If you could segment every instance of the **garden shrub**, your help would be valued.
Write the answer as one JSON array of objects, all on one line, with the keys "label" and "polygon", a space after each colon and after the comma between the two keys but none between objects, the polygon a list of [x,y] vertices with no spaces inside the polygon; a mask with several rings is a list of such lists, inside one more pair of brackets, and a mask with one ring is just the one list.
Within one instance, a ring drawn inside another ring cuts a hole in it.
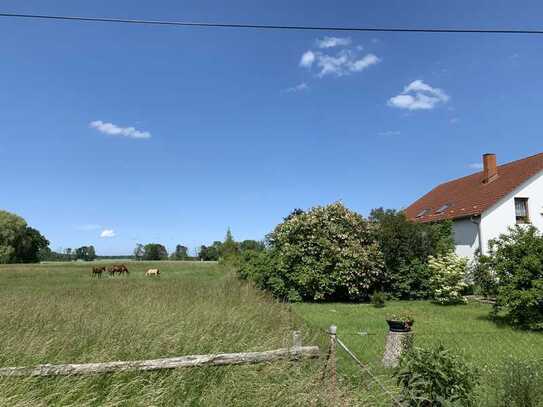
[{"label": "garden shrub", "polygon": [[386,269],[387,280],[383,289],[393,296],[402,299],[421,299],[430,298],[432,293],[429,283],[429,271],[427,265],[427,260],[430,255],[436,256],[445,254],[454,249],[452,233],[452,223],[448,221],[429,223],[417,223],[409,221],[404,213],[400,211],[379,208],[372,211],[369,219],[377,225],[377,235],[380,248],[383,253]]},{"label": "garden shrub", "polygon": [[381,308],[385,307],[386,295],[381,292],[377,291],[372,294],[371,298],[371,302],[375,308]]},{"label": "garden shrub", "polygon": [[367,300],[372,292],[379,288],[384,278],[384,266],[383,257],[376,239],[376,225],[366,220],[360,215],[346,208],[339,202],[327,206],[311,208],[308,212],[297,210],[287,217],[268,237],[270,250],[268,254],[273,260],[275,269],[266,271],[268,275],[264,278],[266,285],[277,295],[312,300]]},{"label": "garden shrub", "polygon": [[490,249],[488,259],[489,265],[495,274],[498,282],[496,301],[496,311],[504,311],[509,322],[517,327],[535,330],[543,330],[543,236],[532,226],[515,226],[497,239],[490,242]]},{"label": "garden shrub", "polygon": [[467,301],[462,294],[467,285],[465,282],[467,263],[468,260],[451,252],[445,255],[435,257],[430,255],[428,261],[428,266],[431,272],[430,281],[430,285],[432,289],[434,301],[443,305],[465,303]]},{"label": "garden shrub", "polygon": [[436,347],[425,349],[416,347],[402,356],[399,367],[394,374],[398,383],[401,387],[401,394],[402,402],[407,406],[448,406],[452,405],[465,406],[475,406],[475,396],[474,389],[477,384],[477,377],[474,370],[468,367],[463,359],[447,350],[441,344]]}]

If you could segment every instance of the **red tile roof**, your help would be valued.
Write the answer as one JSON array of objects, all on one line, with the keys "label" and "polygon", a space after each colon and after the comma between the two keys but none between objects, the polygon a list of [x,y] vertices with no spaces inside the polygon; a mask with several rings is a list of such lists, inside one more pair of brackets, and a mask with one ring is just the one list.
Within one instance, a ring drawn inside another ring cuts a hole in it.
[{"label": "red tile roof", "polygon": [[[498,166],[498,177],[487,183],[483,183],[483,171],[441,184],[405,209],[406,216],[413,221],[425,222],[466,217],[480,214],[531,177],[543,170],[543,152],[539,154]],[[445,205],[450,205],[441,213],[435,212]],[[424,209],[428,211],[422,216],[418,216]]]}]

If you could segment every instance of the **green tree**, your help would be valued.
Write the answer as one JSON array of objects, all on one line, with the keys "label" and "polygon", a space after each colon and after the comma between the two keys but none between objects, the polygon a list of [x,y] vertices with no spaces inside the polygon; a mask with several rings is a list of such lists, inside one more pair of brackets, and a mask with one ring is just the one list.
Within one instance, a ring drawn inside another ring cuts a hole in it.
[{"label": "green tree", "polygon": [[16,262],[27,263],[36,263],[40,261],[39,254],[43,250],[49,246],[49,241],[36,229],[27,226],[23,234],[16,247]]},{"label": "green tree", "polygon": [[[208,247],[208,246],[203,245],[201,246],[198,254],[198,258],[201,260],[206,261],[218,261],[220,256],[220,250],[218,245],[213,244],[213,245]],[[222,242],[217,242],[220,243],[222,247]]]},{"label": "green tree", "polygon": [[176,260],[184,260],[188,259],[189,255],[188,254],[188,247],[178,244],[176,248],[174,253],[172,253],[172,258]]},{"label": "green tree", "polygon": [[39,252],[46,248],[49,244],[48,240],[37,230],[28,226],[25,220],[19,216],[6,211],[0,211],[0,263],[27,263],[39,261]]},{"label": "green tree", "polygon": [[16,262],[16,255],[18,243],[22,238],[25,232],[27,225],[23,218],[6,211],[0,211],[0,263],[11,263]]},{"label": "green tree", "polygon": [[168,255],[166,248],[161,244],[153,243],[144,245],[144,253],[143,260],[163,260],[167,259]]},{"label": "green tree", "polygon": [[260,241],[252,240],[243,240],[239,245],[240,250],[241,252],[248,251],[261,251],[265,249],[265,245],[264,242]]},{"label": "green tree", "polygon": [[239,256],[240,250],[239,245],[234,239],[230,228],[228,228],[226,234],[222,247],[220,255],[226,261],[231,261]]},{"label": "green tree", "polygon": [[90,245],[91,246],[83,246],[75,250],[75,255],[76,259],[78,259],[86,261],[93,261],[96,257],[95,249],[94,246]]},{"label": "green tree", "polygon": [[455,249],[452,234],[452,223],[448,221],[433,223],[417,223],[409,221],[403,212],[390,209],[379,208],[371,211],[370,220],[377,225],[377,237],[385,261],[387,278],[382,289],[399,298],[406,299],[428,298],[432,297],[432,290],[429,284],[431,272],[427,269],[427,261],[429,256],[442,256]]}]

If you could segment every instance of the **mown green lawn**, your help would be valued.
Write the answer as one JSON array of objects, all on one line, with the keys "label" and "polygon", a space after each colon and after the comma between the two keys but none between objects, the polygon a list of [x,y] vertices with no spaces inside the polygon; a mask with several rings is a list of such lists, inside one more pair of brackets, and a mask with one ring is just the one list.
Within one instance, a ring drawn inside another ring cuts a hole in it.
[{"label": "mown green lawn", "polygon": [[[292,330],[302,329],[306,345],[324,343],[325,337],[316,329],[311,330],[283,304],[241,282],[217,264],[192,262],[129,263],[130,276],[92,278],[90,274],[92,264],[68,263],[54,263],[39,265],[0,265],[0,367],[32,365],[46,363],[77,363],[148,359],[196,354],[268,350],[289,346]],[[151,372],[125,373],[72,377],[26,378],[0,378],[0,406],[201,406],[307,405],[321,398],[322,390],[319,386],[320,360],[296,363],[281,363],[244,366],[198,368]],[[160,267],[160,278],[145,277],[144,272],[149,267]]]},{"label": "mown green lawn", "polygon": [[[490,403],[493,397],[491,389],[502,369],[502,365],[507,358],[534,359],[543,360],[543,334],[516,330],[506,325],[494,322],[488,317],[492,306],[476,303],[454,306],[442,306],[426,302],[406,302],[396,301],[387,303],[386,308],[376,308],[369,304],[354,304],[332,303],[325,304],[305,303],[293,305],[295,312],[312,325],[324,330],[332,324],[337,325],[339,338],[364,362],[369,364],[373,372],[381,377],[384,382],[391,383],[390,375],[380,366],[384,348],[385,338],[388,328],[385,319],[387,314],[408,310],[414,316],[415,346],[425,346],[442,343],[448,348],[463,355],[469,364],[477,368],[481,378],[481,385],[479,389],[481,404]],[[338,350],[339,362],[338,370],[348,377],[356,378],[360,373],[342,351]],[[368,378],[364,377],[363,381],[368,382]]]}]

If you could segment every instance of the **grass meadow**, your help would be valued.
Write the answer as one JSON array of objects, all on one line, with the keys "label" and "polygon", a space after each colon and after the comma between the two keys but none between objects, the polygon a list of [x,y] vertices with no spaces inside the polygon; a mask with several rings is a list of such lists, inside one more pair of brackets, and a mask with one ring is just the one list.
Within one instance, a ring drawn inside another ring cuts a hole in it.
[{"label": "grass meadow", "polygon": [[[408,310],[410,314],[414,316],[415,346],[425,346],[442,343],[448,348],[461,354],[469,364],[478,370],[481,382],[478,388],[478,406],[497,406],[497,392],[496,385],[504,371],[504,364],[512,358],[529,361],[534,360],[543,363],[543,334],[516,330],[498,321],[493,321],[488,317],[492,306],[476,303],[454,306],[442,306],[423,301],[411,302],[387,302],[386,308],[376,308],[369,304],[343,304],[337,303],[319,304],[303,303],[293,305],[294,310],[310,324],[323,329],[334,323],[338,328],[338,336],[363,362],[368,364],[381,381],[388,385],[394,383],[389,374],[381,366],[385,340],[388,329],[385,319],[387,314]],[[386,399],[382,391],[369,381],[369,376],[360,374],[360,371],[342,351],[338,350],[338,370],[343,376],[362,387],[366,386],[375,396],[375,404]]]},{"label": "grass meadow", "polygon": [[[290,345],[291,332],[297,328],[303,331],[305,344],[326,344],[326,337],[317,329],[309,329],[286,305],[274,301],[268,296],[239,281],[217,264],[193,262],[128,262],[130,276],[91,278],[90,271],[92,264],[68,263],[53,263],[38,265],[0,265],[0,367],[44,364],[98,362],[147,359],[195,354],[270,350]],[[293,363],[286,362],[246,366],[192,368],[150,372],[132,372],[87,376],[32,378],[0,377],[0,406],[244,406],[327,405],[319,379],[322,360]],[[159,278],[144,277],[144,270],[158,266],[162,272]]]},{"label": "grass meadow", "polygon": [[[327,350],[328,339],[324,331],[331,324],[338,325],[338,335],[389,389],[394,390],[393,378],[380,365],[387,329],[386,314],[407,310],[415,317],[415,345],[422,346],[441,343],[464,356],[470,365],[478,369],[481,380],[478,390],[479,406],[497,406],[496,384],[508,359],[543,360],[543,334],[515,330],[489,319],[490,306],[476,303],[459,306],[440,306],[425,302],[389,302],[385,308],[376,308],[369,304],[307,303],[289,305],[275,301],[268,295],[237,279],[232,273],[215,263],[185,262],[128,262],[130,276],[93,278],[90,274],[93,263],[52,263],[37,265],[0,265],[0,367],[148,359],[196,354],[269,350],[289,346],[292,330],[302,330],[305,344],[320,345],[323,356]],[[330,401],[329,380],[322,380],[324,357],[317,361],[287,362],[246,366],[214,367],[63,377],[34,378],[0,377],[0,406],[308,406],[346,405],[391,406],[390,399],[366,374],[362,374],[342,350],[338,349],[339,403]],[[159,278],[145,277],[144,270],[158,266],[162,272]]]}]

